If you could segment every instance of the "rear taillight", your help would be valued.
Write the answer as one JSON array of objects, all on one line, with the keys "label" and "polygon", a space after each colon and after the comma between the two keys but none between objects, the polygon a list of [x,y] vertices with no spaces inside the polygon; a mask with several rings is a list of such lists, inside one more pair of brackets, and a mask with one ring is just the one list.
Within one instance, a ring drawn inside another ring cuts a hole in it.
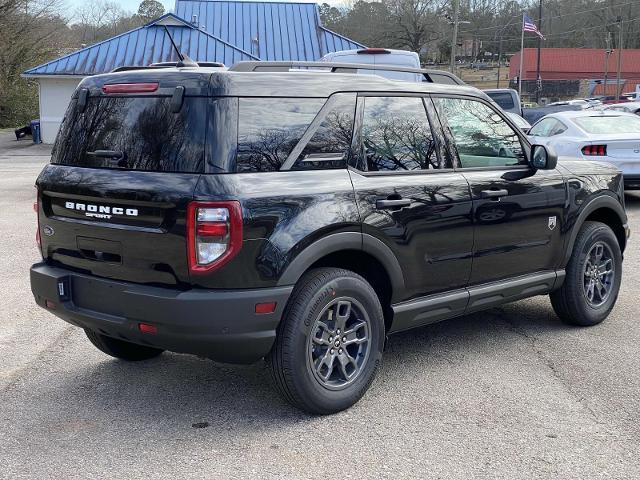
[{"label": "rear taillight", "polygon": [[588,156],[607,156],[607,145],[586,145],[581,150],[583,155]]},{"label": "rear taillight", "polygon": [[242,245],[242,213],[240,203],[236,201],[210,202],[200,202],[196,201],[189,204],[187,208],[187,249],[189,264],[189,268],[192,273],[206,273],[222,266],[237,254]]},{"label": "rear taillight", "polygon": [[103,93],[108,94],[112,94],[119,93],[123,94],[138,93],[148,93],[155,92],[158,88],[158,83],[123,83],[119,84],[111,84],[103,85],[102,89]]}]

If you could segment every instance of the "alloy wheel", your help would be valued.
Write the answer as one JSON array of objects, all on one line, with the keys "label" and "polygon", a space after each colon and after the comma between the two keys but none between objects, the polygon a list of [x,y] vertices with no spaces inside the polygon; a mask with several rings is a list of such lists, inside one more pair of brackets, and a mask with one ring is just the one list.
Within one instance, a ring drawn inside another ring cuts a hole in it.
[{"label": "alloy wheel", "polygon": [[355,381],[365,366],[370,352],[370,320],[365,310],[358,301],[350,297],[341,297],[334,300],[325,307],[315,320],[308,341],[308,366],[316,380],[323,386],[332,390],[343,389]]},{"label": "alloy wheel", "polygon": [[588,303],[593,307],[598,307],[605,303],[609,298],[614,286],[615,270],[613,253],[610,247],[605,243],[600,241],[593,244],[588,253],[584,267],[583,293]]}]

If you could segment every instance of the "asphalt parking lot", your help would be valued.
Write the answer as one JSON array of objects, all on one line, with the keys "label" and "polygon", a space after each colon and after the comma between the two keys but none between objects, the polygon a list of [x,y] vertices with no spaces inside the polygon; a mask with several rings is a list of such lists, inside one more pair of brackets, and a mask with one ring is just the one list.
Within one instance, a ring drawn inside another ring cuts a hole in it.
[{"label": "asphalt parking lot", "polygon": [[109,358],[93,347],[81,332],[35,306],[30,292],[27,268],[40,257],[35,247],[34,180],[49,157],[47,147],[17,146],[8,133],[0,133],[0,286],[0,478],[239,478],[290,478],[593,479],[640,479],[640,267],[640,251],[636,239],[640,233],[640,193],[626,196],[633,237],[625,255],[623,286],[616,308],[605,323],[587,330],[565,326],[555,317],[547,297],[539,297],[391,337],[381,373],[364,399],[351,410],[329,417],[309,417],[286,404],[273,389],[265,365],[228,366],[190,356],[167,353],[151,361],[131,365]]}]

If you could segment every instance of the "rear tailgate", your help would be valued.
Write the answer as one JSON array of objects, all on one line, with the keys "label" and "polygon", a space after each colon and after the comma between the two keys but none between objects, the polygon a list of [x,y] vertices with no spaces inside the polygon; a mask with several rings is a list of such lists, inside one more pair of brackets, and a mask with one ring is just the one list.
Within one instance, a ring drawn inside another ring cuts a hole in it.
[{"label": "rear tailgate", "polygon": [[107,278],[150,284],[173,285],[188,281],[188,272],[185,233],[186,205],[192,198],[199,174],[174,174],[96,169],[51,165],[45,168],[38,181],[40,193],[39,220],[43,255],[53,263]]},{"label": "rear tailgate", "polygon": [[[204,148],[207,117],[206,78],[161,72],[133,73],[94,76],[81,84],[69,107],[52,153],[52,164],[45,168],[38,179],[40,236],[44,258],[54,264],[112,279],[157,285],[178,285],[189,280],[186,246],[186,210],[204,166]],[[124,89],[116,88],[105,94],[103,86],[125,85]],[[176,90],[181,100],[176,108]],[[140,90],[134,85],[145,85]]]}]

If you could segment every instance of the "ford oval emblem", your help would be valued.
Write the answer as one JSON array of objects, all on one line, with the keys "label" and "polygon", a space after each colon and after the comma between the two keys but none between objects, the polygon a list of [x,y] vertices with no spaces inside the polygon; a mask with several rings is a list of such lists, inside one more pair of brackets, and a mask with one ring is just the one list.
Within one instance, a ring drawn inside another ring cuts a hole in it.
[{"label": "ford oval emblem", "polygon": [[46,224],[43,228],[43,231],[46,236],[53,236],[55,232],[54,230],[51,226],[47,225]]}]

